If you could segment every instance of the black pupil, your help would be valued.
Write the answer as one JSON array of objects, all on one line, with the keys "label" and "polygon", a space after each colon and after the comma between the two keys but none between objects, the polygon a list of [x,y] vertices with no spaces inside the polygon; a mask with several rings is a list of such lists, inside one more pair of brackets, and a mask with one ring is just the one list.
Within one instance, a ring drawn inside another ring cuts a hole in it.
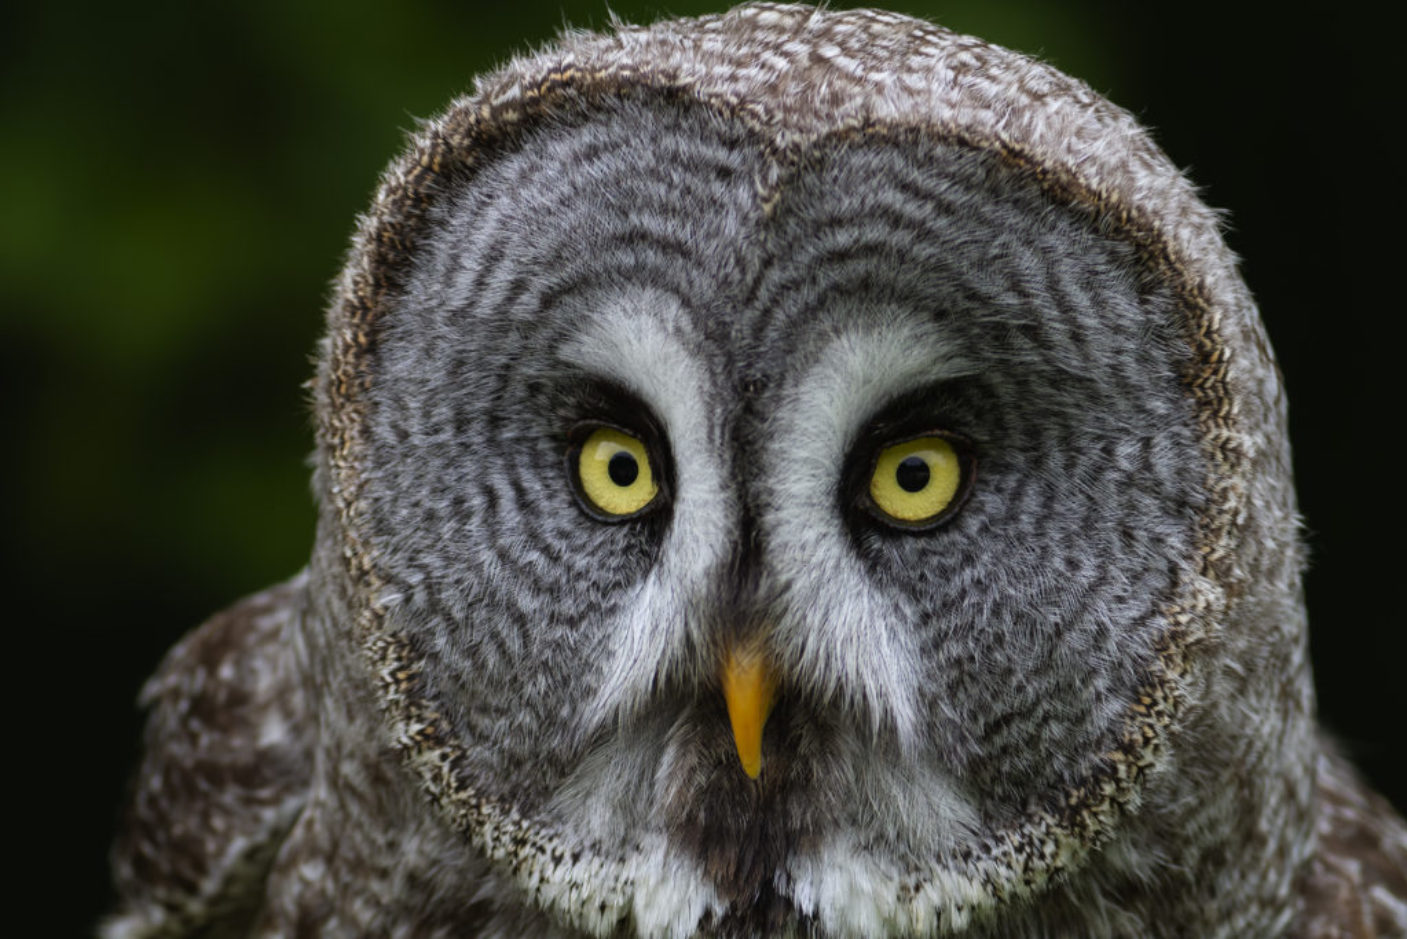
[{"label": "black pupil", "polygon": [[[900,462],[896,469],[895,475],[898,485],[907,492],[914,493],[921,491],[927,484],[930,478],[930,470],[927,462],[918,456],[909,456]],[[614,479],[614,459],[611,465]]]},{"label": "black pupil", "polygon": [[[615,484],[623,488],[629,486],[637,479],[639,472],[639,466],[634,456],[625,451],[617,451],[610,459],[608,465],[608,475]],[[925,478],[927,472],[925,467]]]}]

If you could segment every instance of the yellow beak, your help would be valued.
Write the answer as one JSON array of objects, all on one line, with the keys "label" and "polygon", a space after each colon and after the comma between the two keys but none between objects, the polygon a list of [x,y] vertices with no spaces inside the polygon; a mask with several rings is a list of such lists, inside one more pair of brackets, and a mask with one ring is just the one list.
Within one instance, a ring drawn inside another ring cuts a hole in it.
[{"label": "yellow beak", "polygon": [[740,648],[731,646],[727,651],[721,673],[721,682],[737,750],[743,770],[749,778],[756,779],[760,773],[762,732],[773,705],[776,688],[776,678],[761,651],[755,644]]}]

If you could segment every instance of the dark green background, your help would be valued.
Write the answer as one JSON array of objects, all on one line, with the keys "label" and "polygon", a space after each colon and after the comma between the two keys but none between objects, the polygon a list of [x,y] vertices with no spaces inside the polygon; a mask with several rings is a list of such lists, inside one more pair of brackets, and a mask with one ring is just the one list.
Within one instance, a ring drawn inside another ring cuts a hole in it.
[{"label": "dark green background", "polygon": [[[5,14],[0,26],[0,316],[0,371],[6,425],[4,530],[10,550],[10,685],[13,848],[48,896],[49,935],[81,933],[107,902],[104,852],[139,734],[133,696],[166,647],[215,608],[299,569],[311,544],[313,512],[304,461],[312,443],[304,391],[326,294],[355,216],[414,118],[432,115],[480,71],[551,36],[564,23],[589,27],[606,21],[604,4],[520,2],[486,9],[466,3],[253,2],[204,6],[53,3]],[[1401,92],[1383,26],[1347,6],[1312,21],[1222,4],[1161,4],[958,0],[891,5],[1047,58],[1140,115],[1216,206],[1231,210],[1230,241],[1261,304],[1290,388],[1297,473],[1315,561],[1307,583],[1323,717],[1399,805],[1407,805],[1404,739],[1403,468],[1387,451],[1402,438],[1401,353],[1391,332],[1402,320],[1402,159],[1378,128],[1401,123]],[[721,3],[618,4],[613,8],[628,20],[721,8]]]}]

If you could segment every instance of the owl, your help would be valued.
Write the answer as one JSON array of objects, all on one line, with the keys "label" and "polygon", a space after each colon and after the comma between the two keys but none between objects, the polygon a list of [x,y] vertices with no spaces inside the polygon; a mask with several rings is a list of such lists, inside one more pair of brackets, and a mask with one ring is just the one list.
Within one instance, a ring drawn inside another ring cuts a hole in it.
[{"label": "owl", "polygon": [[1302,563],[1281,386],[1257,313],[1211,211],[1130,116],[1048,65],[902,15],[758,3],[709,17],[570,35],[509,63],[416,132],[360,223],[331,305],[316,378],[318,532],[305,572],[216,616],[174,648],[142,694],[150,713],[143,759],[113,861],[120,902],[103,935],[495,937],[1388,936],[1407,934],[1407,828],[1316,731],[1300,582]]}]

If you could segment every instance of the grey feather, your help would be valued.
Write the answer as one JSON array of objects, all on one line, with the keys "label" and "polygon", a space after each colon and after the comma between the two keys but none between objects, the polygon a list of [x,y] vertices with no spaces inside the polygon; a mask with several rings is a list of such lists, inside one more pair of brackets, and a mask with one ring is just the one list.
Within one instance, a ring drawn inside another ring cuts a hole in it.
[{"label": "grey feather", "polygon": [[[753,4],[720,16],[574,35],[505,66],[419,131],[385,175],[339,282],[317,378],[319,531],[313,558],[275,641],[251,642],[245,669],[276,671],[304,720],[286,742],[277,810],[236,787],[208,798],[241,807],[238,837],[261,847],[240,892],[253,935],[1327,936],[1350,921],[1366,936],[1407,932],[1407,828],[1329,752],[1316,730],[1299,584],[1302,561],[1280,382],[1255,308],[1208,208],[1132,119],[1076,81],[1025,57],[892,13]],[[161,840],[118,849],[125,905],[110,935],[160,935],[229,911],[207,884],[218,838],[192,866],[173,853],[147,875],[123,858],[158,856]],[[886,514],[867,482],[890,446],[917,438],[947,440],[961,468],[951,507],[914,525]],[[636,437],[658,495],[617,517],[591,501],[578,462],[586,434],[601,426]],[[201,747],[171,715],[209,696],[203,655],[176,653],[149,737],[144,781],[183,773]],[[776,689],[753,780],[722,695],[734,649],[761,647]],[[140,783],[133,830],[205,810],[196,804],[155,813]]]}]

